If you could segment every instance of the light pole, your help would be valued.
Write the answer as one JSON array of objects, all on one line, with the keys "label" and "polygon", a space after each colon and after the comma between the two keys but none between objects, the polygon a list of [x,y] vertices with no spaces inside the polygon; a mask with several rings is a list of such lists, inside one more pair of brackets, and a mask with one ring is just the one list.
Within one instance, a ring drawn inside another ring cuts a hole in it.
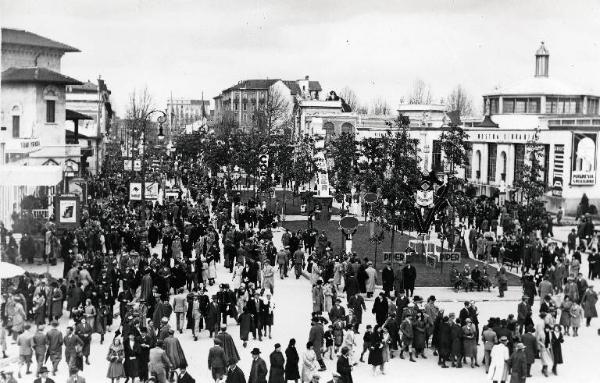
[{"label": "light pole", "polygon": [[161,110],[151,110],[145,114],[142,118],[143,123],[142,130],[143,138],[142,147],[143,153],[142,157],[141,172],[142,183],[141,196],[141,200],[145,203],[145,192],[146,184],[145,186],[146,176],[146,158],[147,154],[146,147],[146,140],[147,122],[150,116],[155,113],[160,113],[161,115],[156,119],[159,125],[158,129],[159,129],[157,137],[160,140],[164,139],[163,126],[167,119],[167,113]]}]

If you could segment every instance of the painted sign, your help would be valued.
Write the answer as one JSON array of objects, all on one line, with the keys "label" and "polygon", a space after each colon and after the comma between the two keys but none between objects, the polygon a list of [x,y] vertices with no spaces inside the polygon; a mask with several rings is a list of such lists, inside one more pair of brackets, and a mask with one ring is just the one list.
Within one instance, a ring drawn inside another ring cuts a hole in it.
[{"label": "painted sign", "polygon": [[142,161],[138,159],[133,161],[133,170],[136,171],[141,171],[142,169]]},{"label": "painted sign", "polygon": [[571,184],[575,186],[586,186],[595,185],[596,181],[596,155],[597,133],[585,133],[573,132],[571,173]]},{"label": "painted sign", "polygon": [[461,257],[461,256],[460,252],[442,252],[440,255],[440,262],[449,263],[460,263]]},{"label": "painted sign", "polygon": [[79,225],[80,219],[80,203],[79,196],[75,195],[61,195],[55,197],[54,210],[55,208],[55,220],[58,226],[63,227],[75,227]]},{"label": "painted sign", "polygon": [[158,199],[159,191],[159,187],[158,183],[154,182],[150,182],[152,183],[145,183],[145,199],[150,200],[156,200]]},{"label": "painted sign", "polygon": [[129,199],[132,200],[141,200],[142,198],[142,184],[139,182],[130,182],[129,187]]}]

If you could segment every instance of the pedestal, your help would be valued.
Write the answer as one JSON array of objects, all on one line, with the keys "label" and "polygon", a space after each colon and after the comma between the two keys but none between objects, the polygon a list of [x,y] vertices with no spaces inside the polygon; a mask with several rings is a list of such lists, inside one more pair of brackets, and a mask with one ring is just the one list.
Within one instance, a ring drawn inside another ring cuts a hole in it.
[{"label": "pedestal", "polygon": [[331,196],[313,196],[315,207],[315,211],[319,211],[316,219],[320,221],[329,221],[331,217],[331,213],[330,210],[332,205],[333,197]]}]

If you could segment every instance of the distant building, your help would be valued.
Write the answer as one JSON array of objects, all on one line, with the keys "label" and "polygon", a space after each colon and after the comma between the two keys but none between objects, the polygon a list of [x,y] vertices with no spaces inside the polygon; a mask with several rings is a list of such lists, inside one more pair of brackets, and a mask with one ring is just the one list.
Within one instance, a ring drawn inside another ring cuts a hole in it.
[{"label": "distant building", "polygon": [[206,100],[190,99],[176,98],[167,100],[167,110],[169,111],[174,124],[183,125],[190,124],[210,115],[210,101]]},{"label": "distant building", "polygon": [[301,117],[296,108],[302,103],[307,108],[318,107],[322,89],[319,82],[310,80],[308,75],[302,80],[260,79],[244,80],[222,91],[220,95],[214,97],[215,108],[214,119],[219,120],[225,118],[233,118],[242,129],[248,129],[253,126],[255,113],[266,108],[269,102],[270,97],[276,97],[281,98],[289,116],[292,120],[294,131],[300,131]]},{"label": "distant building", "polygon": [[89,117],[89,119],[77,119],[75,113],[71,113],[72,118],[68,118],[67,129],[66,134],[75,141],[80,142],[74,137],[82,133],[86,138],[85,142],[91,145],[83,145],[82,158],[82,169],[84,168],[92,174],[97,174],[101,171],[106,142],[109,138],[113,115],[111,100],[111,91],[108,89],[104,80],[98,78],[98,85],[89,80],[81,85],[71,85],[67,86],[66,102],[67,112],[68,116],[70,111],[75,112]]}]

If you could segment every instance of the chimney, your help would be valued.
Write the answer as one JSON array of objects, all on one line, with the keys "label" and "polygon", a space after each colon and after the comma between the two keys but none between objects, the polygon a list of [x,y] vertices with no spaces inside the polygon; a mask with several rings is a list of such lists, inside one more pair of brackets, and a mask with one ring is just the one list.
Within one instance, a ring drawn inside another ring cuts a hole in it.
[{"label": "chimney", "polygon": [[545,46],[543,40],[540,46],[535,55],[536,58],[535,77],[548,77],[549,67],[549,52]]}]

